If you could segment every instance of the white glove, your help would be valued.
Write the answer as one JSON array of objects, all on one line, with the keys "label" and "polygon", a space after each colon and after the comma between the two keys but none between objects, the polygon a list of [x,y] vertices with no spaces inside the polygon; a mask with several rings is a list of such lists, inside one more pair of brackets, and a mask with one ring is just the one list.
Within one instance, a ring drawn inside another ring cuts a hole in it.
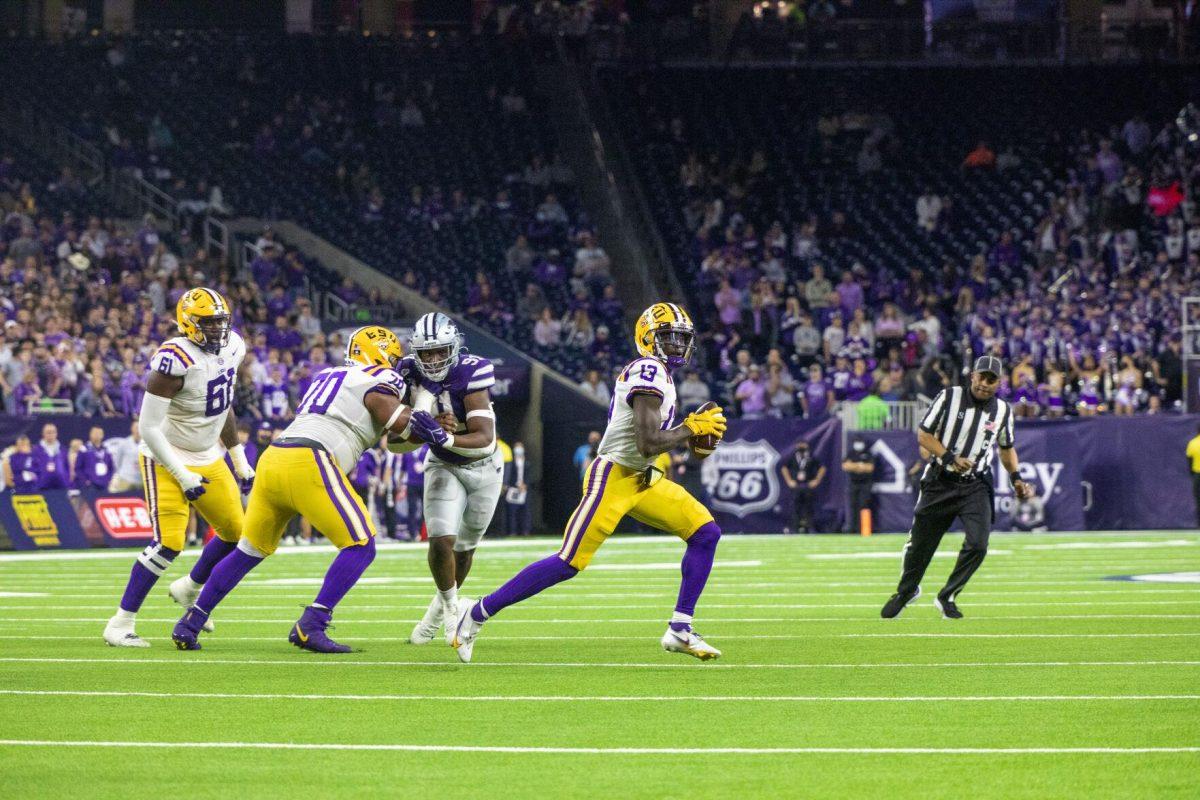
[{"label": "white glove", "polygon": [[203,486],[209,482],[206,478],[187,469],[184,473],[176,477],[188,501],[195,501],[207,491]]},{"label": "white glove", "polygon": [[255,470],[248,462],[245,452],[244,445],[239,444],[229,449],[232,463],[236,476],[243,481],[250,480],[255,476]]}]

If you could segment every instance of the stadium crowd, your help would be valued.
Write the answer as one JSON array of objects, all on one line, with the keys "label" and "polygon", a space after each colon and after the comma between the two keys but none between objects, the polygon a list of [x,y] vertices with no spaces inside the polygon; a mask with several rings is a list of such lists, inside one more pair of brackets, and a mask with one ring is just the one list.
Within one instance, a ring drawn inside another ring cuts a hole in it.
[{"label": "stadium crowd", "polygon": [[[205,33],[176,33],[69,43],[60,50],[23,42],[29,59],[63,67],[63,90],[90,100],[65,112],[58,107],[42,106],[82,138],[102,148],[111,169],[149,180],[175,199],[194,236],[204,216],[237,213],[296,220],[417,291],[578,379],[591,366],[607,371],[630,347],[612,329],[624,323],[624,309],[612,291],[609,259],[575,197],[572,172],[555,153],[549,104],[531,88],[528,59],[498,45],[495,50],[437,37],[384,51],[346,42],[249,37],[223,40],[213,63],[213,41]],[[326,78],[299,79],[295,66],[315,60],[339,61]],[[336,79],[336,72],[361,68],[370,75],[357,84]],[[340,286],[333,294],[355,301],[355,290]],[[11,76],[16,85],[28,78],[19,71]]]},{"label": "stadium crowd", "polygon": [[[1076,132],[1057,141],[1057,150],[1038,155],[1059,170],[1046,180],[1019,186],[1025,218],[994,226],[992,240],[959,207],[964,198],[925,187],[906,210],[907,219],[887,219],[900,240],[918,240],[907,252],[885,253],[863,220],[836,207],[806,212],[777,175],[778,160],[794,157],[779,149],[755,148],[732,154],[688,126],[697,120],[673,112],[668,88],[641,94],[647,154],[679,154],[670,195],[683,205],[661,215],[669,227],[676,212],[682,221],[679,256],[699,325],[703,356],[680,390],[695,403],[712,397],[736,405],[742,417],[820,415],[838,401],[920,399],[960,380],[963,366],[984,353],[1002,356],[1008,369],[1001,391],[1026,416],[1156,413],[1179,408],[1182,390],[1181,310],[1183,297],[1200,295],[1200,220],[1193,200],[1200,185],[1200,156],[1171,118],[1132,118],[1118,126]],[[907,154],[889,115],[879,112],[822,113],[815,120],[811,159],[860,173],[851,191],[867,191],[874,173],[902,171]],[[1021,180],[1021,156],[1009,145],[998,154],[984,141],[960,157],[965,182],[985,173],[993,180]],[[961,245],[966,239],[978,240],[973,253]],[[667,161],[663,182],[672,182]],[[781,209],[794,221],[785,226]]]}]

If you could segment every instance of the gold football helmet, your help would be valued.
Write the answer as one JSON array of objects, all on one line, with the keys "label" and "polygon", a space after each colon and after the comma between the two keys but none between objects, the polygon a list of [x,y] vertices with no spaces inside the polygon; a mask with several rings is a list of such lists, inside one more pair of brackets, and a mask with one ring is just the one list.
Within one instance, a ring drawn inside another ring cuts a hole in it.
[{"label": "gold football helmet", "polygon": [[231,330],[231,317],[229,305],[220,294],[210,288],[196,287],[186,292],[179,300],[176,311],[177,327],[182,335],[206,352],[216,354],[228,344]]},{"label": "gold football helmet", "polygon": [[646,309],[638,319],[635,328],[635,344],[640,356],[657,358],[665,363],[672,370],[685,366],[690,360],[694,347],[695,330],[691,319],[683,308],[673,303],[659,302]]},{"label": "gold football helmet", "polygon": [[375,324],[359,328],[352,334],[347,343],[345,358],[345,365],[381,366],[396,369],[404,355],[403,347],[398,337],[387,328]]}]

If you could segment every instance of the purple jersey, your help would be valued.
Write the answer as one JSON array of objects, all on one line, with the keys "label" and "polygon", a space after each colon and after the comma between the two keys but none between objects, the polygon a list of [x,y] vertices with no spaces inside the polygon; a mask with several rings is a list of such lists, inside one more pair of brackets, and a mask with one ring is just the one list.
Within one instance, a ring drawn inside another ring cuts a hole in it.
[{"label": "purple jersey", "polygon": [[32,452],[24,453],[13,451],[8,459],[11,470],[14,484],[12,488],[15,493],[30,493],[36,491],[38,474],[34,464],[34,457]]},{"label": "purple jersey", "polygon": [[66,450],[60,443],[53,454],[39,442],[33,448],[33,467],[38,476],[37,485],[38,490],[69,488],[69,471]]},{"label": "purple jersey", "polygon": [[351,484],[360,491],[366,491],[372,478],[378,477],[381,467],[380,457],[377,450],[370,448],[363,452],[356,465],[351,475]]},{"label": "purple jersey", "polygon": [[828,392],[830,387],[825,379],[806,382],[803,392],[807,402],[808,416],[815,417],[824,414],[828,408]]},{"label": "purple jersey", "polygon": [[[417,367],[414,356],[406,356],[401,362],[397,370],[409,387],[419,386],[434,395],[437,401],[432,413],[436,415],[451,410],[458,421],[457,433],[466,433],[465,396],[479,391],[488,392],[495,383],[494,367],[487,359],[463,352],[455,365],[451,367],[445,378],[440,381],[433,381],[421,375]],[[440,447],[431,447],[433,456],[446,463],[459,465],[473,462],[478,459],[457,454]]]},{"label": "purple jersey", "polygon": [[74,483],[76,488],[92,488],[103,491],[107,488],[114,470],[114,462],[111,454],[104,447],[96,447],[88,442],[76,457]]},{"label": "purple jersey", "polygon": [[859,375],[851,374],[846,383],[845,399],[851,401],[860,401],[868,395],[873,382],[872,377],[868,374]]},{"label": "purple jersey", "polygon": [[405,485],[411,488],[419,488],[424,486],[425,459],[429,450],[429,445],[423,445],[420,449],[403,454],[401,458],[401,468]]}]

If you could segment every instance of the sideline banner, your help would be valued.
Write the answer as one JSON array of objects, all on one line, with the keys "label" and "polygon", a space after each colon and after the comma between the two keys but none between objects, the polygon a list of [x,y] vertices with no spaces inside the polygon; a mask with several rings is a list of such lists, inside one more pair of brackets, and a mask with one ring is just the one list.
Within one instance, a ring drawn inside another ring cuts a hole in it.
[{"label": "sideline banner", "polygon": [[755,533],[780,532],[792,523],[793,497],[784,484],[780,470],[802,439],[809,442],[811,454],[827,469],[826,479],[816,493],[818,530],[839,530],[844,514],[845,478],[840,468],[841,424],[835,417],[822,420],[788,419],[731,420],[725,440],[701,465],[701,477],[706,496],[702,499],[711,509],[719,525],[726,531]]},{"label": "sideline banner", "polygon": [[142,496],[137,494],[110,495],[86,491],[52,490],[33,494],[15,494],[8,492],[0,493],[0,526],[15,550],[84,549],[91,547],[144,547],[154,538],[151,521]]}]

